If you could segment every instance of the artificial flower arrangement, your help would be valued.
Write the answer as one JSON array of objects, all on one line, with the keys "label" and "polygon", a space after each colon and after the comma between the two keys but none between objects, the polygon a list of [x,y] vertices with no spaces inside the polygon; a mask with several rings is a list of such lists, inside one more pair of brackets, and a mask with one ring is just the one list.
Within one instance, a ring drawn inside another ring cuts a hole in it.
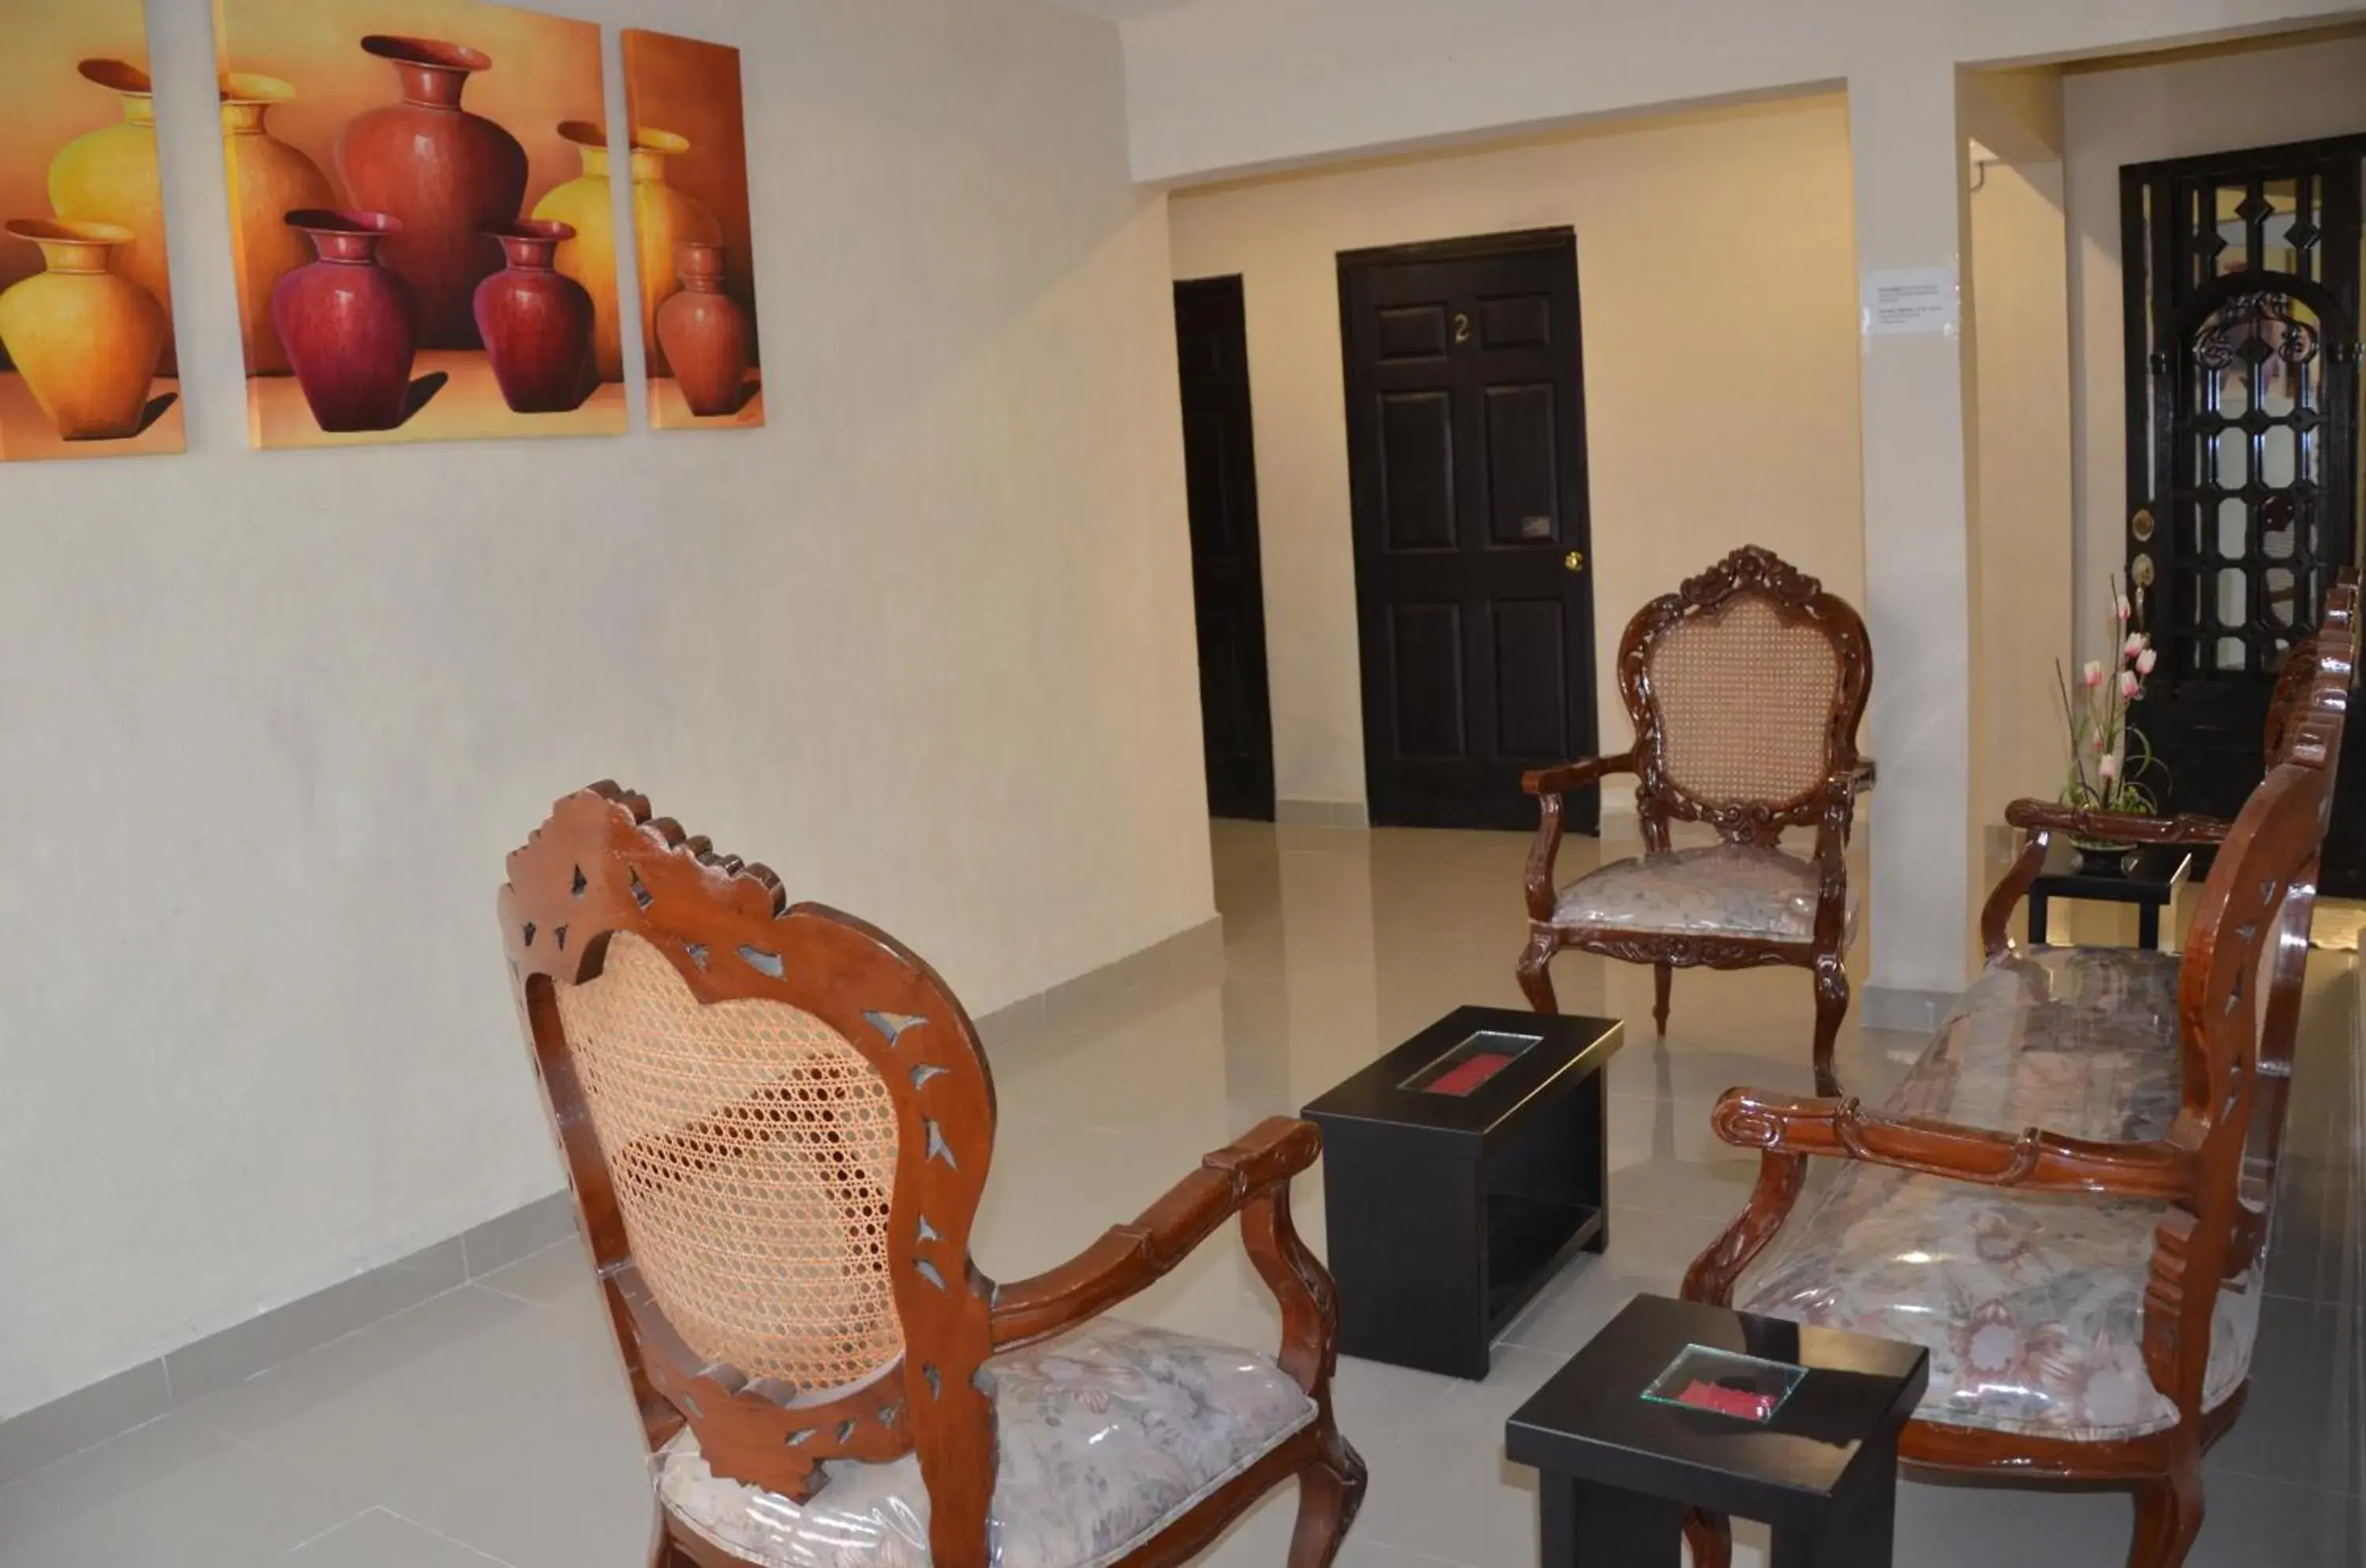
[{"label": "artificial flower arrangement", "polygon": [[[2132,605],[2113,582],[2113,635],[2118,652],[2111,667],[2097,660],[2085,663],[2075,692],[2057,660],[2057,681],[2069,741],[2069,765],[2060,797],[2063,804],[2083,810],[2142,816],[2157,815],[2160,806],[2155,794],[2138,780],[2157,768],[2166,772],[2142,731],[2129,722],[2129,712],[2157,665],[2158,652],[2145,631],[2131,626]],[[2133,844],[2074,839],[2078,847],[2091,859],[2110,860],[2125,855]]]}]

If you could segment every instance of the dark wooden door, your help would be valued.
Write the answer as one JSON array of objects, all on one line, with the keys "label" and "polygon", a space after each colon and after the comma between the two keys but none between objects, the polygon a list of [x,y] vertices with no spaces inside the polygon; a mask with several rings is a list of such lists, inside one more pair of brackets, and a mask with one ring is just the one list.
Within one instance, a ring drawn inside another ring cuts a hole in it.
[{"label": "dark wooden door", "polygon": [[[2126,573],[2163,660],[2134,717],[2167,767],[2168,807],[2231,817],[2263,775],[2261,736],[2277,674],[2293,646],[2315,631],[2333,574],[2360,558],[2359,373],[2361,164],[2366,139],[2355,137],[2130,166],[2122,171],[2129,415]],[[2366,726],[2349,739],[2323,881],[2330,892],[2366,893]]]},{"label": "dark wooden door", "polygon": [[[1561,230],[1346,254],[1340,263],[1369,804],[1374,824],[1531,829],[1538,807],[1518,786],[1523,771],[1591,753],[1595,744],[1593,617],[1575,235]],[[1570,801],[1571,827],[1598,829],[1598,793]]]},{"label": "dark wooden door", "polygon": [[1260,556],[1256,480],[1242,281],[1238,276],[1177,283],[1176,305],[1210,810],[1213,816],[1271,820],[1275,814],[1275,778]]}]

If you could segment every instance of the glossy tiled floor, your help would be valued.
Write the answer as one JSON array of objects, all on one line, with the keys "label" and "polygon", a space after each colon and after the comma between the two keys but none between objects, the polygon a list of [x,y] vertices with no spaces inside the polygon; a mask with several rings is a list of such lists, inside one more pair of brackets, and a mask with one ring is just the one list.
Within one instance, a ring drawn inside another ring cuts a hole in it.
[{"label": "glossy tiled floor", "polygon": [[[583,1256],[571,1241],[0,1490],[0,1568],[223,1568],[276,1562],[319,1568],[643,1568],[651,1519],[642,1457]],[[1524,929],[1517,890],[1524,841],[1507,836],[1272,829],[1222,824],[1214,830],[1226,963],[1189,964],[997,1031],[991,1039],[1004,1116],[978,1252],[987,1271],[1014,1278],[1065,1258],[1263,1115],[1294,1108],[1455,1003],[1518,1001],[1509,967]],[[1508,1333],[1482,1385],[1346,1360],[1338,1378],[1340,1421],[1371,1463],[1371,1489],[1343,1562],[1364,1568],[1526,1568],[1536,1561],[1532,1482],[1500,1456],[1504,1418],[1637,1290],[1673,1291],[1684,1265],[1739,1206],[1754,1168],[1706,1133],[1712,1098],[1740,1081],[1807,1092],[1808,982],[1796,973],[1679,976],[1669,1040],[1651,1039],[1648,973],[1569,958],[1557,970],[1564,1007],[1638,1021],[1614,1069],[1614,1248],[1572,1265]],[[2360,1094],[2349,1047],[2355,983],[2349,954],[2318,954],[2301,1060],[2295,1128],[2253,1393],[2241,1425],[2211,1458],[2209,1518],[2196,1568],[2348,1568],[2360,1560]],[[1899,1562],[1923,1568],[2112,1564],[2123,1561],[2130,1516],[2124,1497],[1908,1483],[1901,1501]],[[1255,1280],[1227,1236],[1133,1307],[1138,1315],[1245,1343],[1272,1344],[1278,1330]],[[1841,1060],[1853,1089],[1877,1099],[1910,1063],[1920,1041],[1852,1027]],[[1244,1522],[1211,1555],[1224,1568],[1279,1568],[1292,1505],[1285,1492]],[[1307,1233],[1321,1237],[1319,1183],[1301,1204]]]}]

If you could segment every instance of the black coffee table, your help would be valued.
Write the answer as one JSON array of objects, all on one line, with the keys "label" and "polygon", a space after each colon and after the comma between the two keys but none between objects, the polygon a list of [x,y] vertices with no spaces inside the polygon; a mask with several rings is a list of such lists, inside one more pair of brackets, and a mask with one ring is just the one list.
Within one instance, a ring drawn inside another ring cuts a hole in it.
[{"label": "black coffee table", "polygon": [[[1928,1384],[1928,1352],[1915,1347],[1647,1295],[1638,1297],[1509,1420],[1506,1457],[1538,1469],[1542,1568],[1677,1568],[1683,1514],[1688,1507],[1763,1521],[1773,1528],[1772,1563],[1783,1568],[1886,1568],[1892,1562],[1898,1437]],[[1811,1370],[1764,1426],[1717,1411],[1648,1402],[1642,1392],[1690,1346],[1704,1346]]]},{"label": "black coffee table", "polygon": [[2041,873],[2031,884],[2027,897],[2029,942],[2034,945],[2047,942],[2049,899],[2056,897],[2137,904],[2139,908],[2139,944],[2147,950],[2159,947],[2161,914],[2192,870],[2194,856],[2191,848],[2169,845],[2139,847],[2128,856],[2124,872],[2100,873],[2085,869],[2067,836],[2057,836],[2051,842]]},{"label": "black coffee table", "polygon": [[1306,1107],[1303,1114],[1322,1126],[1329,1266],[1341,1290],[1340,1350],[1350,1355],[1476,1380],[1488,1375],[1493,1338],[1575,1251],[1606,1247],[1607,1165],[1601,1071],[1624,1042],[1619,1021],[1470,1007],[1459,1010]]}]

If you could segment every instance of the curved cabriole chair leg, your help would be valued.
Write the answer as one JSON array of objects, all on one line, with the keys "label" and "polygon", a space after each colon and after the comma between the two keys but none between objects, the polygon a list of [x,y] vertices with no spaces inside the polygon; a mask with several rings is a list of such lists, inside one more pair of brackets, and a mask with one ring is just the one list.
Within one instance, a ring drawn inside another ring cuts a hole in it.
[{"label": "curved cabriole chair leg", "polygon": [[2175,1460],[2168,1476],[2139,1483],[2135,1492],[2135,1528],[2128,1559],[2129,1568],[2181,1568],[2203,1526],[2204,1512],[2203,1485],[2198,1452],[2190,1452]]},{"label": "curved cabriole chair leg", "polygon": [[1850,1005],[1851,988],[1842,960],[1836,954],[1820,956],[1815,966],[1816,1021],[1813,1049],[1813,1062],[1818,1096],[1834,1098],[1842,1093],[1833,1066],[1837,1038]]},{"label": "curved cabriole chair leg", "polygon": [[1550,931],[1539,931],[1535,933],[1517,964],[1515,972],[1522,989],[1533,1010],[1543,1016],[1558,1016],[1557,996],[1549,974],[1549,964],[1559,950],[1559,943]]},{"label": "curved cabriole chair leg", "polygon": [[1335,1452],[1301,1473],[1299,1510],[1288,1558],[1288,1568],[1330,1568],[1361,1505],[1369,1476],[1365,1463],[1343,1437],[1335,1437]]},{"label": "curved cabriole chair leg", "polygon": [[1683,1534],[1685,1544],[1690,1548],[1692,1568],[1730,1568],[1732,1544],[1729,1520],[1726,1517],[1688,1509],[1684,1517]]}]

